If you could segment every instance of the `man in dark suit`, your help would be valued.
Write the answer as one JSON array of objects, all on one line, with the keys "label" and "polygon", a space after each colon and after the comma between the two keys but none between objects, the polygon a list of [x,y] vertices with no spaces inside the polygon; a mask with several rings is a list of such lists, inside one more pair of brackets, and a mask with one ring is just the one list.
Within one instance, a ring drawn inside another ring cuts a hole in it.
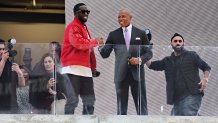
[{"label": "man in dark suit", "polygon": [[128,102],[129,86],[131,87],[131,91],[134,101],[138,116],[139,115],[148,115],[147,106],[146,91],[145,86],[144,67],[144,63],[149,60],[152,56],[152,52],[147,47],[149,44],[149,40],[148,40],[145,32],[137,28],[131,24],[132,15],[130,11],[126,9],[120,9],[118,17],[118,21],[121,27],[110,33],[107,39],[105,47],[99,47],[99,51],[102,57],[105,58],[109,57],[113,49],[115,53],[115,75],[114,79],[117,97],[117,115],[126,115],[127,113]]}]

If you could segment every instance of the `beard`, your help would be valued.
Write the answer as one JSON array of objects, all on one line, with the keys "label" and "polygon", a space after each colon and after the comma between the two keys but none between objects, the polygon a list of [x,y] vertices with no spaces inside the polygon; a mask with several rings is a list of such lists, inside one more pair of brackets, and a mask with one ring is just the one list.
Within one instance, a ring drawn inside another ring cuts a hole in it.
[{"label": "beard", "polygon": [[176,53],[181,53],[184,49],[184,45],[180,46],[182,47],[172,46],[172,47]]},{"label": "beard", "polygon": [[82,17],[77,18],[79,19],[82,24],[83,22],[83,24],[87,22],[87,19],[85,19]]}]

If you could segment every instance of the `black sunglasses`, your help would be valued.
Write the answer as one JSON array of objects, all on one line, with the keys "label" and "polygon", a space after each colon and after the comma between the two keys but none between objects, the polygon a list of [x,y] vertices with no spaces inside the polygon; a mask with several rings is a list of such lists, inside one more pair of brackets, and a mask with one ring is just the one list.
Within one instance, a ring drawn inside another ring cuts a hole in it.
[{"label": "black sunglasses", "polygon": [[88,10],[79,10],[78,12],[82,14],[86,14],[85,13],[89,14],[91,12]]}]

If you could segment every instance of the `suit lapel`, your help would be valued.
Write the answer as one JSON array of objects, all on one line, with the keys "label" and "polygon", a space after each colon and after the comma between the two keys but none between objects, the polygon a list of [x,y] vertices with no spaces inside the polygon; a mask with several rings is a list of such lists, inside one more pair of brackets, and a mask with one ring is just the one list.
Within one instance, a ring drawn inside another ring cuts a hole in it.
[{"label": "suit lapel", "polygon": [[138,45],[141,45],[140,41],[141,42],[140,40],[136,40],[136,38],[142,38],[138,36],[140,35],[136,34],[138,33],[136,27],[132,26],[132,30],[130,44],[129,51],[131,52],[135,52],[136,51],[137,53]]},{"label": "suit lapel", "polygon": [[119,39],[118,37],[119,41],[118,40],[119,44],[125,44],[125,39],[123,33],[123,29],[121,27],[118,32],[119,34],[118,35]]},{"label": "suit lapel", "polygon": [[[139,35],[137,30],[136,27],[133,26],[132,28],[132,32],[131,37],[130,46],[133,45],[141,45],[142,43],[142,39],[140,38],[143,38]],[[139,38],[139,40],[136,39]]]},{"label": "suit lapel", "polygon": [[133,45],[134,45],[135,38],[134,40],[135,36],[136,38],[135,34],[136,30],[135,32],[135,28],[136,27],[132,26],[131,38],[130,42],[130,46]]}]

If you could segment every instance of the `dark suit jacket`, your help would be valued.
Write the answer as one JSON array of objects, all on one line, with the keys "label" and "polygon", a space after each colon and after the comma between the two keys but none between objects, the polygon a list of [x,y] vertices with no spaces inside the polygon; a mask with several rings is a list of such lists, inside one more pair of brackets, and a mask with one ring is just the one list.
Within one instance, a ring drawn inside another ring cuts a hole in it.
[{"label": "dark suit jacket", "polygon": [[[132,27],[131,39],[130,44],[129,51],[127,50],[124,37],[123,35],[123,31],[121,27],[109,33],[108,39],[106,41],[106,45],[103,47],[99,49],[99,51],[102,57],[105,58],[109,57],[113,49],[115,53],[115,75],[114,80],[115,84],[118,84],[126,77],[128,69],[129,70],[131,70],[131,72],[135,80],[138,81],[139,79],[139,68],[140,70],[141,81],[144,81],[144,63],[149,60],[152,56],[152,54],[151,50],[149,50],[148,46],[150,42],[149,41],[145,32],[133,26]],[[137,65],[132,65],[128,64],[128,58],[131,57],[141,57],[142,63],[140,66],[140,67]]]}]

